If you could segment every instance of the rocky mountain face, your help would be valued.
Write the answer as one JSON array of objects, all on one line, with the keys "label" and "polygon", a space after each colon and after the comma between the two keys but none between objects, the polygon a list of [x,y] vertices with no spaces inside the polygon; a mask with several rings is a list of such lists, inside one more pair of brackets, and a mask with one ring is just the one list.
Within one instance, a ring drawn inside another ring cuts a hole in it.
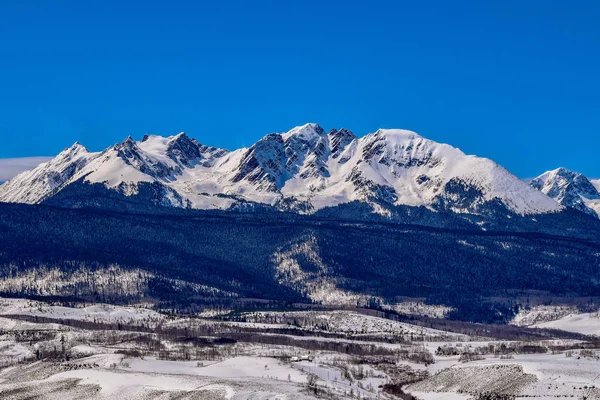
[{"label": "rocky mountain face", "polygon": [[530,182],[531,186],[539,190],[556,201],[563,206],[572,208],[596,217],[600,217],[600,193],[594,183],[582,174],[563,168],[559,168],[554,170],[546,172]]},{"label": "rocky mountain face", "polygon": [[238,209],[252,204],[288,211],[311,213],[349,203],[364,203],[374,212],[384,215],[397,206],[424,207],[430,210],[478,215],[497,209],[522,215],[560,212],[564,207],[543,193],[530,186],[491,160],[468,155],[449,145],[437,143],[410,131],[391,129],[382,129],[360,138],[346,129],[326,131],[316,124],[305,124],[287,132],[268,134],[250,147],[231,151],[204,145],[182,133],[171,137],[145,136],[140,142],[129,138],[101,152],[89,152],[78,143],[62,152],[54,159],[20,175],[0,186],[0,202],[38,203],[48,201],[69,187],[70,197],[84,185],[101,185],[108,190],[133,198],[144,192],[144,199],[151,199],[155,204],[197,209]]}]

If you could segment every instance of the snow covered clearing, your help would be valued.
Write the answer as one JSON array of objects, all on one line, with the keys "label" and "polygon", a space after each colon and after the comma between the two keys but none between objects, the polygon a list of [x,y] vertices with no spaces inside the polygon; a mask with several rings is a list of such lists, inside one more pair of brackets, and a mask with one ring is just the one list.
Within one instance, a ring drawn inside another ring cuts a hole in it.
[{"label": "snow covered clearing", "polygon": [[588,335],[600,336],[600,311],[593,313],[569,314],[559,319],[553,321],[538,323],[532,326],[542,328],[548,328],[580,333]]},{"label": "snow covered clearing", "polygon": [[49,305],[39,302],[22,299],[0,299],[0,315],[26,315],[43,317],[61,319],[66,319],[113,322],[156,321],[165,320],[164,316],[152,310],[142,307],[124,307],[105,304],[100,304],[81,307],[78,308]]},{"label": "snow covered clearing", "polygon": [[[101,304],[80,305],[74,308],[20,299],[3,299],[0,303],[0,384],[0,398],[25,399],[37,396],[52,399],[152,399],[156,398],[217,399],[311,399],[318,398],[343,399],[352,398],[389,399],[400,390],[417,395],[419,399],[462,400],[487,392],[548,399],[557,397],[592,398],[598,395],[600,368],[600,350],[591,342],[560,339],[535,342],[475,341],[469,337],[343,310],[322,311],[252,312],[237,314],[237,321],[218,321],[197,317],[167,317],[143,307],[123,307]],[[195,326],[202,326],[216,336],[196,337],[185,336]],[[393,341],[394,337],[412,335],[419,338],[419,342]],[[292,340],[280,343],[278,328],[286,331]],[[229,339],[218,332],[223,329],[237,336],[241,341]],[[149,320],[162,330],[140,329]],[[35,322],[40,317],[53,318],[53,323]],[[74,321],[82,321],[82,325],[69,325]],[[533,351],[529,355],[518,351]]]}]

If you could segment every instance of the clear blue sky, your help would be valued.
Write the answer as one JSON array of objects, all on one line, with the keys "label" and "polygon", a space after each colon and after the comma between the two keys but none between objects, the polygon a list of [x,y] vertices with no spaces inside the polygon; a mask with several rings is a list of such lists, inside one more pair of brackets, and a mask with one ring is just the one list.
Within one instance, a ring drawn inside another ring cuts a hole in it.
[{"label": "clear blue sky", "polygon": [[172,134],[184,130],[206,144],[232,148],[249,145],[268,132],[283,131],[306,122],[317,122],[326,129],[345,126],[361,136],[380,127],[412,129],[433,140],[450,143],[466,152],[492,158],[520,176],[529,177],[561,165],[600,178],[600,1],[271,1],[9,1],[0,1],[0,157],[52,155],[78,140],[92,150],[100,150],[130,135],[138,139],[145,133]]}]

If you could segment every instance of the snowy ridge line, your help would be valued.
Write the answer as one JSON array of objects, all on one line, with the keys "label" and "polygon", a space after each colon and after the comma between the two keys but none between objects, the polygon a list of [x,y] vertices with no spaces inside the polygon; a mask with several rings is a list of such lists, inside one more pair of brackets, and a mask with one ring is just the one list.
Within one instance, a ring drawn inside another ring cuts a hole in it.
[{"label": "snowy ridge line", "polygon": [[135,142],[131,137],[100,152],[90,152],[78,142],[53,159],[19,175],[0,186],[0,201],[36,204],[45,201],[76,182],[91,184],[97,183],[126,196],[138,196],[147,184],[152,189],[151,201],[158,205],[200,209],[227,209],[239,207],[242,201],[264,204],[282,210],[304,213],[312,213],[321,209],[355,201],[367,203],[375,213],[386,215],[393,206],[424,206],[430,209],[477,214],[488,205],[499,202],[508,210],[522,215],[557,212],[563,209],[561,205],[491,160],[465,154],[457,148],[429,140],[411,131],[396,129],[381,129],[360,138],[346,129],[326,131],[318,125],[309,123],[286,132],[266,135],[252,146],[231,151],[204,145],[182,133],[167,137],[152,135]]}]

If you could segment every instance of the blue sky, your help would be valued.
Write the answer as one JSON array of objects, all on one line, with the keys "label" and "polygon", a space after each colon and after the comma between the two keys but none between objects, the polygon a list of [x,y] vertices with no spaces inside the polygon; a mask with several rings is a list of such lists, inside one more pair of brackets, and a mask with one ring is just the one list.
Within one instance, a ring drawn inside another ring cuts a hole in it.
[{"label": "blue sky", "polygon": [[345,126],[361,136],[380,127],[412,129],[431,139],[452,144],[466,152],[492,158],[520,176],[530,177],[561,165],[600,178],[600,23],[600,2],[596,1],[297,1],[39,1],[0,1],[0,158],[52,155],[78,140],[92,150],[100,150],[130,135],[140,139],[144,133],[174,134],[182,130],[206,144],[231,148],[249,145],[267,133],[281,131],[308,122],[317,122],[326,129]]}]

